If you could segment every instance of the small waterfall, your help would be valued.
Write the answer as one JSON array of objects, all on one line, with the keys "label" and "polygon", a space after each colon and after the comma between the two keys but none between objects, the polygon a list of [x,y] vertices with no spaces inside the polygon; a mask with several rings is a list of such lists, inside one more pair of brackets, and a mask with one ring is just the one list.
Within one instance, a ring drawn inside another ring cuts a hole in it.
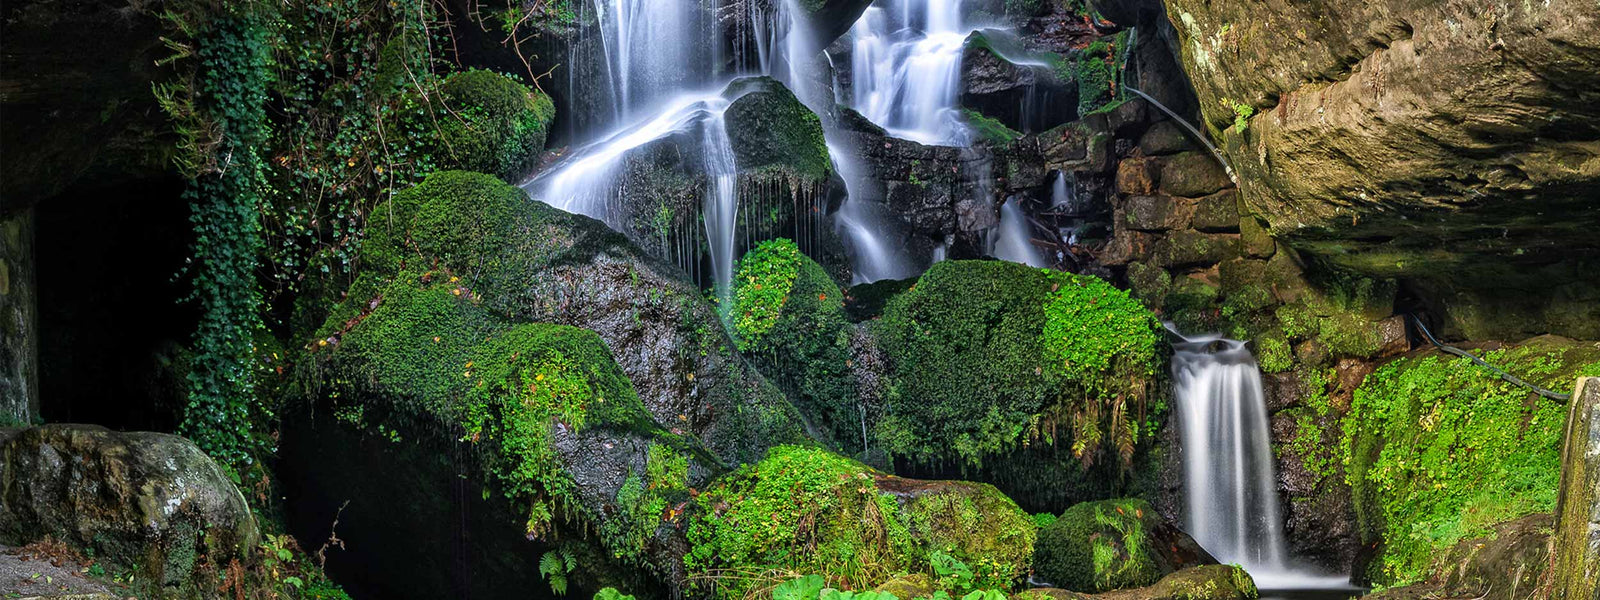
[{"label": "small waterfall", "polygon": [[1187,506],[1186,523],[1189,533],[1221,562],[1240,564],[1253,575],[1286,572],[1286,546],[1277,493],[1268,419],[1259,368],[1244,343],[1211,335],[1176,342],[1173,363],[1174,392],[1181,435]]},{"label": "small waterfall", "polygon": [[1002,206],[999,224],[991,234],[991,255],[1002,260],[1043,268],[1048,268],[1054,265],[1040,249],[1032,244],[1031,226],[1021,208],[1019,199],[1009,198]]},{"label": "small waterfall", "polygon": [[702,142],[704,151],[707,176],[713,183],[705,198],[703,210],[706,234],[710,250],[715,289],[724,310],[731,305],[731,284],[735,254],[735,245],[739,199],[736,163],[723,114],[719,112],[716,117],[707,121]]},{"label": "small waterfall", "polygon": [[961,54],[967,38],[973,30],[962,25],[962,0],[879,0],[863,14],[849,32],[852,43],[852,108],[898,137],[932,145],[966,145],[969,134],[956,109],[960,85]]},{"label": "small waterfall", "polygon": [[629,120],[635,109],[648,106],[661,97],[703,82],[697,80],[698,73],[689,66],[711,62],[697,55],[695,41],[705,37],[698,32],[700,25],[691,12],[677,3],[658,0],[591,0],[597,18],[613,104],[614,122]]}]

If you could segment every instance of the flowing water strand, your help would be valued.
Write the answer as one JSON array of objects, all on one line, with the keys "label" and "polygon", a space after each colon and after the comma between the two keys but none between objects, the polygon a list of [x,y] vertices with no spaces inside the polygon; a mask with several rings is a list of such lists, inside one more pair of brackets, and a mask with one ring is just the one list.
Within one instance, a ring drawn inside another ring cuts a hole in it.
[{"label": "flowing water strand", "polygon": [[1053,261],[1049,260],[1042,251],[1031,242],[1033,228],[1020,206],[1020,199],[1012,196],[1001,207],[999,226],[991,232],[991,255],[1002,260],[1043,268],[1053,267]]}]

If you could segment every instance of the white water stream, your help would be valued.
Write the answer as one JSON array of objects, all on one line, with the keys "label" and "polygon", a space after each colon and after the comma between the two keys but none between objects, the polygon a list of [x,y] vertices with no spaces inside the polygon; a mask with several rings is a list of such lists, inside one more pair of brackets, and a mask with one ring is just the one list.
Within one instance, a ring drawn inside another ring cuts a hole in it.
[{"label": "white water stream", "polygon": [[1173,373],[1175,402],[1181,438],[1186,501],[1185,530],[1220,562],[1242,565],[1262,589],[1322,589],[1350,587],[1346,577],[1316,575],[1291,563],[1288,553],[1278,495],[1269,421],[1259,366],[1243,342],[1212,335],[1187,338],[1174,344]]}]

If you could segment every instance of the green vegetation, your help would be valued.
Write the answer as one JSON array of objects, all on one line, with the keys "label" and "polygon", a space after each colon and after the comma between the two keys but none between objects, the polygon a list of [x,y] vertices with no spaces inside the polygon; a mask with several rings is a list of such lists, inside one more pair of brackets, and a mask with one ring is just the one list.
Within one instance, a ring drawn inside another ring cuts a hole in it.
[{"label": "green vegetation", "polygon": [[[1054,444],[1070,441],[1074,455],[1089,466],[1106,446],[1114,449],[1124,465],[1130,464],[1135,444],[1153,430],[1158,411],[1145,409],[1146,388],[1159,368],[1157,321],[1141,304],[1097,278],[1036,269],[999,261],[949,261],[936,264],[912,289],[892,299],[875,328],[894,365],[889,393],[890,414],[877,427],[880,444],[891,453],[926,462],[957,460],[979,467],[984,456],[1007,453],[1038,438]],[[1071,440],[1057,440],[1057,429],[1065,427]]]},{"label": "green vegetation", "polygon": [[[1373,581],[1387,585],[1402,585],[1423,579],[1433,558],[1460,540],[1489,533],[1491,525],[1532,513],[1552,511],[1556,500],[1566,405],[1535,396],[1462,358],[1429,355],[1396,361],[1371,374],[1354,395],[1353,406],[1344,421],[1343,461],[1365,543],[1382,542],[1382,554],[1374,564]],[[1536,340],[1518,348],[1482,353],[1482,359],[1550,389],[1570,389],[1577,375],[1600,375],[1600,349],[1551,340]]]},{"label": "green vegetation", "polygon": [[433,148],[418,148],[424,155],[432,156],[438,169],[459,169],[492,174],[514,184],[532,168],[544,146],[549,125],[554,117],[554,105],[548,96],[504,75],[484,70],[470,70],[450,75],[438,85],[437,95],[407,94],[397,112],[396,131],[405,138],[433,142]]},{"label": "green vegetation", "polygon": [[1255,113],[1254,107],[1243,103],[1224,101],[1229,105],[1235,115],[1234,129],[1235,133],[1243,134],[1248,128],[1249,120]]},{"label": "green vegetation", "polygon": [[783,446],[772,449],[766,459],[726,476],[696,499],[697,511],[686,532],[692,547],[684,562],[692,577],[718,598],[742,598],[774,573],[822,573],[830,584],[841,589],[867,589],[912,572],[929,569],[933,555],[940,553],[978,567],[968,570],[979,585],[1008,587],[1025,573],[1036,531],[1027,515],[991,487],[978,484],[923,483],[941,486],[931,501],[918,494],[897,495],[891,479],[855,461],[815,448]]},{"label": "green vegetation", "polygon": [[1157,566],[1155,555],[1160,551],[1146,533],[1160,522],[1160,518],[1146,501],[1134,499],[1082,503],[1072,506],[1055,521],[1041,530],[1036,548],[1035,571],[1040,577],[1060,588],[1091,593],[1151,585],[1165,575]]},{"label": "green vegetation", "polygon": [[353,409],[397,440],[426,433],[434,436],[443,423],[449,436],[472,447],[485,480],[526,516],[525,532],[529,537],[549,539],[563,523],[586,527],[598,519],[575,499],[575,485],[552,441],[557,429],[573,435],[596,428],[650,440],[645,470],[618,491],[616,502],[626,513],[605,521],[599,532],[606,549],[616,557],[636,561],[659,523],[668,499],[682,499],[687,489],[687,454],[697,451],[692,442],[663,431],[650,417],[602,340],[593,332],[559,325],[510,323],[485,306],[484,290],[515,278],[516,270],[505,259],[524,210],[537,210],[515,189],[492,177],[473,173],[438,173],[382,208],[396,226],[374,230],[364,253],[365,270],[347,301],[334,311],[314,348],[330,348],[321,361],[329,396],[348,414]]},{"label": "green vegetation", "polygon": [[967,123],[978,135],[981,140],[992,145],[1001,146],[1009,143],[1019,138],[1022,134],[1010,128],[998,120],[971,109],[962,109],[963,116]]},{"label": "green vegetation", "polygon": [[216,133],[214,145],[189,158],[191,166],[198,167],[184,196],[191,204],[196,241],[193,250],[193,292],[190,298],[201,308],[201,319],[193,337],[192,369],[189,374],[189,399],[179,430],[221,463],[242,471],[272,449],[265,432],[253,425],[268,416],[266,407],[257,400],[252,365],[254,337],[263,326],[259,311],[262,300],[255,273],[262,240],[259,206],[264,185],[264,153],[269,133],[265,112],[270,47],[259,16],[243,12],[219,18],[198,38],[198,96],[192,118],[201,119]]},{"label": "green vegetation", "polygon": [[729,315],[739,349],[754,358],[759,369],[787,392],[798,408],[832,435],[839,447],[854,447],[861,434],[861,415],[856,396],[855,377],[850,367],[850,327],[843,308],[843,293],[818,264],[801,254],[797,246],[787,239],[762,242],[741,259],[734,281],[734,303]]}]

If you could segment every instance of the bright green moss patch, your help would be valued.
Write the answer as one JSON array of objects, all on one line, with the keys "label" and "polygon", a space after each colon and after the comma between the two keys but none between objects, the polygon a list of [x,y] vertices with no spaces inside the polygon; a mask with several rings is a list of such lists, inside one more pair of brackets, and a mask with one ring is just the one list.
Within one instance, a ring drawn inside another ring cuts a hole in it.
[{"label": "bright green moss patch", "polygon": [[[1359,524],[1368,543],[1381,541],[1383,550],[1372,575],[1377,583],[1398,586],[1423,579],[1432,560],[1459,540],[1489,533],[1490,525],[1554,508],[1560,474],[1560,452],[1567,408],[1564,403],[1540,398],[1461,358],[1432,354],[1395,361],[1370,375],[1355,393],[1352,407],[1344,421],[1343,457],[1347,479],[1352,487]],[[1482,353],[1483,359],[1547,389],[1569,390],[1579,374],[1600,374],[1600,348],[1551,339],[1539,339],[1518,348]]]},{"label": "bright green moss patch", "polygon": [[741,349],[757,346],[764,336],[777,324],[804,259],[798,247],[790,240],[778,239],[764,242],[748,252],[740,261],[734,279],[734,298],[730,313],[733,328]]},{"label": "bright green moss patch", "polygon": [[998,120],[971,109],[963,109],[962,113],[967,124],[978,135],[979,139],[989,144],[998,146],[1007,144],[1019,138],[1022,134],[1010,128]]},{"label": "bright green moss patch", "polygon": [[861,411],[857,399],[855,375],[850,367],[850,326],[843,305],[843,293],[818,263],[801,254],[797,246],[787,239],[778,239],[761,243],[742,258],[735,279],[734,302],[731,312],[737,344],[769,379],[778,384],[815,426],[841,448],[861,449]]},{"label": "bright green moss patch", "polygon": [[1128,499],[1082,503],[1069,508],[1058,519],[1041,530],[1036,547],[1034,564],[1037,575],[1057,587],[1088,593],[1151,585],[1164,576],[1156,562],[1157,549],[1148,534],[1160,518],[1144,500]]},{"label": "bright green moss patch", "polygon": [[920,482],[890,478],[859,463],[816,448],[783,446],[772,449],[767,458],[724,477],[696,499],[696,511],[687,532],[692,547],[684,562],[692,578],[706,585],[708,593],[721,598],[741,598],[773,572],[826,574],[832,586],[842,589],[868,589],[907,574],[927,571],[932,552],[945,552],[971,565],[988,580],[1008,586],[1025,573],[1035,534],[1028,516],[990,486],[953,482]]},{"label": "bright green moss patch", "polygon": [[1145,389],[1161,362],[1156,350],[1158,323],[1141,304],[1097,278],[1067,274],[996,261],[945,261],[937,264],[910,290],[894,298],[874,327],[893,362],[889,415],[878,425],[879,442],[890,452],[922,461],[956,460],[979,466],[984,456],[1007,453],[1036,438],[1055,444],[1070,441],[1075,455],[1088,465],[1108,446],[1127,464],[1137,443],[1155,417],[1144,409]]}]

